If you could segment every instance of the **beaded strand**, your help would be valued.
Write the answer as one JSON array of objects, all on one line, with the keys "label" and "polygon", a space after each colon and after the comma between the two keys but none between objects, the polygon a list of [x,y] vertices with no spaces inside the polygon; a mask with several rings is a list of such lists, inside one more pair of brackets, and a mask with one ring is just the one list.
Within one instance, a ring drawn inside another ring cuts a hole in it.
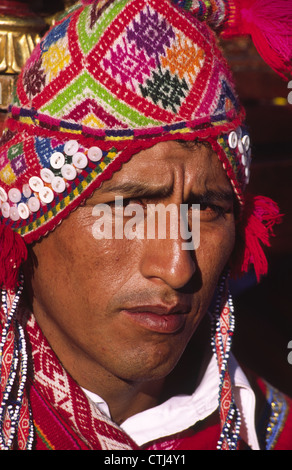
[{"label": "beaded strand", "polygon": [[[14,438],[17,431],[24,396],[27,377],[27,370],[28,358],[24,331],[21,325],[15,321],[15,315],[23,289],[24,281],[23,275],[21,273],[19,286],[10,310],[8,313],[7,297],[7,293],[3,288],[2,293],[2,307],[5,314],[6,322],[2,334],[0,346],[0,374],[2,369],[3,352],[9,331],[14,320],[14,327],[18,332],[18,341],[15,337],[14,342],[13,356],[8,379],[3,394],[0,411],[0,421],[1,425],[0,434],[0,446],[1,450],[8,450],[12,448]],[[32,447],[34,430],[32,421],[30,407],[29,410],[29,431],[25,449],[30,450]],[[19,381],[16,399],[9,403],[10,394],[15,383],[18,368],[19,366]],[[10,420],[10,433],[6,443],[3,430],[6,412],[8,413]]]},{"label": "beaded strand", "polygon": [[[213,351],[216,356],[219,367],[220,376],[219,393],[219,404],[222,404],[223,392],[224,394],[223,385],[228,373],[228,363],[235,325],[234,310],[232,298],[229,294],[228,297],[227,303],[228,309],[228,327],[224,339],[221,330],[222,311],[224,307],[224,303],[226,296],[226,290],[228,274],[223,274],[218,287],[219,291],[216,302],[212,325],[212,336],[211,343]],[[241,422],[241,418],[232,393],[231,400],[228,412],[222,424],[222,430],[217,445],[217,450],[229,449],[230,450],[236,450],[239,438]]]},{"label": "beaded strand", "polygon": [[[27,365],[28,361],[26,347],[26,342],[24,332],[22,326],[19,324],[17,324],[17,328],[19,335],[19,350],[21,351],[22,363],[21,361],[20,380],[17,396],[15,401],[13,405],[12,404],[8,405],[8,410],[10,415],[11,423],[11,431],[7,447],[10,448],[12,444],[15,433],[17,429],[17,424],[19,420],[21,409],[23,402],[24,391],[26,383],[27,373]],[[33,441],[33,432],[34,430],[32,422],[30,410],[29,411],[30,416],[29,425],[29,430],[28,441],[26,446],[26,450],[31,450]]]}]

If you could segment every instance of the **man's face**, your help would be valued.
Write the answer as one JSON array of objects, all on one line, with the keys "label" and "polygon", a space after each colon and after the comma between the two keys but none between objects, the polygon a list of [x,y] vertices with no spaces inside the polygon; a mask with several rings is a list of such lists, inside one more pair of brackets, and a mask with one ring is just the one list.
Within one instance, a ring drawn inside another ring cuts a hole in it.
[{"label": "man's face", "polygon": [[[137,154],[97,190],[87,202],[76,210],[55,230],[33,247],[36,259],[32,281],[33,295],[33,309],[38,322],[48,340],[66,368],[81,385],[98,393],[98,388],[94,385],[104,381],[115,383],[114,379],[135,382],[158,379],[165,376],[173,369],[209,306],[220,274],[228,261],[234,245],[235,229],[232,189],[218,158],[209,148],[203,145],[188,147],[177,142],[164,142]],[[122,196],[125,204],[129,202],[140,204],[144,208],[149,204],[190,204],[201,203],[200,220],[200,246],[194,251],[182,250],[182,237],[161,239],[112,239],[96,240],[92,230],[97,218],[92,215],[94,206],[101,203],[114,206],[115,196]]]}]

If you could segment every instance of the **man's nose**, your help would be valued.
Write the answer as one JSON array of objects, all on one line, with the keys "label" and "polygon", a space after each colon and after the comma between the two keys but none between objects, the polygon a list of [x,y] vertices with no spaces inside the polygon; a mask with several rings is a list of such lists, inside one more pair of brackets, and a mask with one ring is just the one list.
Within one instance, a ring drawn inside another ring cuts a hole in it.
[{"label": "man's nose", "polygon": [[174,289],[181,289],[189,283],[196,270],[196,264],[193,251],[187,249],[183,249],[183,242],[181,238],[171,239],[160,239],[146,240],[145,242],[140,269],[143,276],[149,279],[159,279]]}]

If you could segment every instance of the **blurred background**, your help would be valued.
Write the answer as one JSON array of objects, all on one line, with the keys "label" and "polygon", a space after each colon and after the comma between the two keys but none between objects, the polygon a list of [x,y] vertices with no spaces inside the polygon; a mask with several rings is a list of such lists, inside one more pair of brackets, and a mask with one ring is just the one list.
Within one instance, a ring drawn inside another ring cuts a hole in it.
[{"label": "blurred background", "polygon": [[[276,228],[276,236],[271,247],[267,253],[270,266],[269,273],[257,286],[253,273],[231,284],[234,299],[237,325],[233,346],[234,353],[240,362],[253,370],[277,387],[292,397],[292,365],[288,361],[288,344],[292,339],[292,316],[291,312],[292,300],[292,212],[291,208],[292,196],[292,105],[288,101],[288,83],[280,78],[263,62],[248,37],[235,40],[223,41],[222,45],[235,77],[238,93],[247,111],[247,122],[249,126],[254,148],[251,176],[249,191],[270,197],[278,203],[284,216],[283,223]],[[54,0],[4,1],[0,0],[0,133],[4,122],[11,96],[13,84],[22,66],[30,54],[35,44],[54,21],[55,15],[76,2],[72,0]]]}]

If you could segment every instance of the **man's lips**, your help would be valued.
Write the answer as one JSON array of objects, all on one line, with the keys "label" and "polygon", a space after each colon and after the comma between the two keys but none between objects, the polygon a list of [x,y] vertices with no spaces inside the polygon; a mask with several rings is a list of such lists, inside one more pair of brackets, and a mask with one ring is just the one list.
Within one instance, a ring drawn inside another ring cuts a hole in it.
[{"label": "man's lips", "polygon": [[176,333],[184,327],[186,320],[186,316],[189,310],[187,308],[177,305],[170,308],[162,305],[145,305],[141,306],[137,306],[123,309],[121,312],[137,324],[145,328],[158,333],[163,333],[167,334]]}]

